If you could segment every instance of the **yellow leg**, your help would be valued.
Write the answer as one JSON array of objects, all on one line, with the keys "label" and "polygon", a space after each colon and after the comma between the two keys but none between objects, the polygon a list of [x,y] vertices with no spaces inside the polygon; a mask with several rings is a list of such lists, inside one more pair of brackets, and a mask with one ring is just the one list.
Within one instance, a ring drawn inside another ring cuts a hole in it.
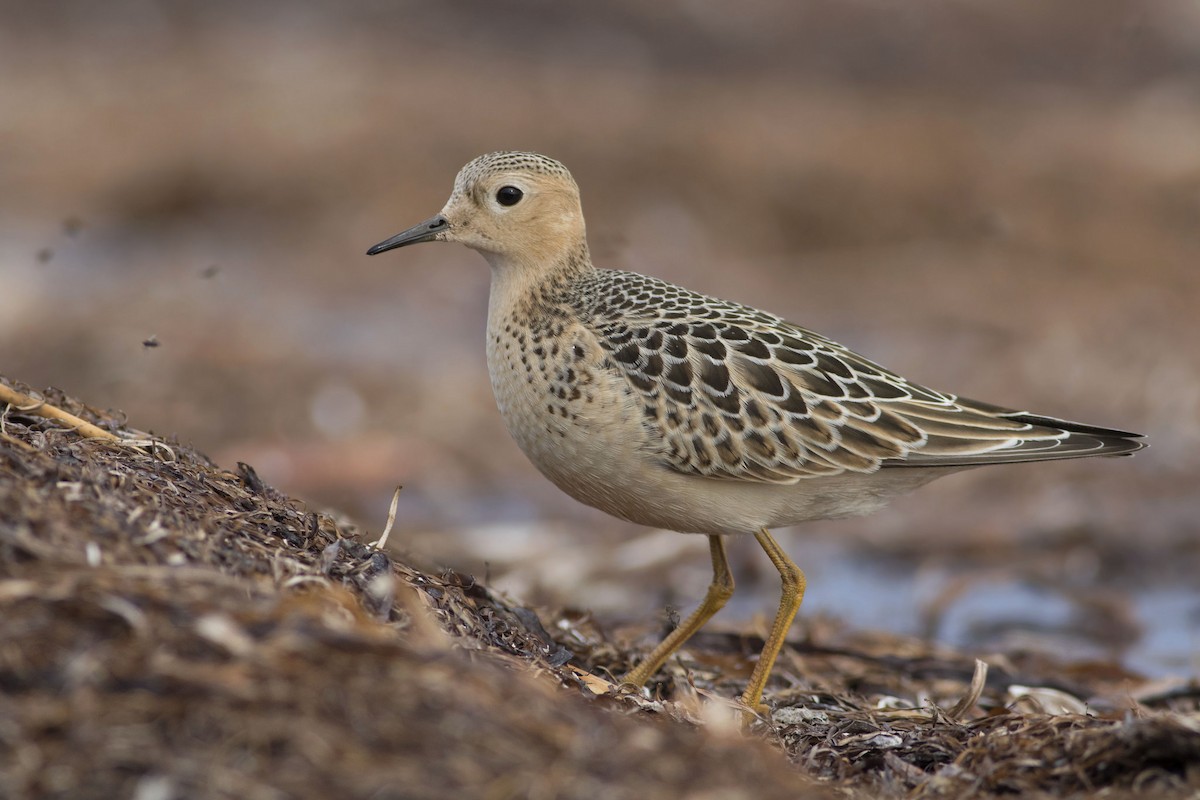
[{"label": "yellow leg", "polygon": [[692,614],[664,639],[644,661],[623,678],[623,683],[641,687],[655,674],[665,661],[718,611],[723,607],[734,592],[734,581],[729,569],[722,537],[715,535],[708,535],[713,567],[713,579],[701,604]]},{"label": "yellow leg", "polygon": [[805,576],[798,566],[792,562],[767,530],[763,529],[755,535],[757,540],[779,572],[782,580],[782,592],[780,604],[769,635],[741,699],[743,704],[750,710],[761,711],[762,707],[760,703],[763,691],[778,654],[784,643],[786,635],[801,604],[806,586]]}]

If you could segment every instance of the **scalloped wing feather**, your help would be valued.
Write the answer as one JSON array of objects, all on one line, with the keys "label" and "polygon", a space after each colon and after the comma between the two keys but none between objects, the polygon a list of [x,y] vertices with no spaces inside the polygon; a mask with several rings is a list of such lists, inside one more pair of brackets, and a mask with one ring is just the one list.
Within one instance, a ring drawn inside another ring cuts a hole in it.
[{"label": "scalloped wing feather", "polygon": [[830,340],[767,313],[731,302],[718,300],[636,273],[598,270],[582,293],[583,315],[609,355],[612,368],[625,377],[642,403],[647,426],[665,464],[682,473],[717,478],[785,484],[846,472],[871,473],[885,466],[965,467],[985,464],[1129,453],[1142,447],[1133,434],[1032,415],[943,393],[910,382]]}]

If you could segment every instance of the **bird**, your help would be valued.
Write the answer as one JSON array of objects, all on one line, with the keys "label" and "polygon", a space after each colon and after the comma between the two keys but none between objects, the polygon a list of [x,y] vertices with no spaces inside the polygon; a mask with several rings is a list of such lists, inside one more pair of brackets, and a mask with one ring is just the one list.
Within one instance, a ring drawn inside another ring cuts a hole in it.
[{"label": "bird", "polygon": [[486,336],[487,365],[496,403],[508,431],[534,466],[565,493],[590,506],[636,524],[707,536],[714,575],[700,605],[623,678],[623,683],[643,688],[672,654],[725,605],[735,590],[724,537],[754,536],[781,577],[780,604],[740,702],[747,717],[767,712],[763,691],[805,593],[806,577],[769,532],[774,528],[868,513],[940,476],[987,465],[1131,454],[1145,446],[1141,435],[1002,407],[921,386],[821,335],[768,312],[708,296],[640,273],[597,268],[590,258],[578,184],[562,162],[534,152],[500,151],[476,157],[459,170],[446,205],[434,216],[369,248],[368,256],[423,242],[456,242],[481,253],[491,269]]}]

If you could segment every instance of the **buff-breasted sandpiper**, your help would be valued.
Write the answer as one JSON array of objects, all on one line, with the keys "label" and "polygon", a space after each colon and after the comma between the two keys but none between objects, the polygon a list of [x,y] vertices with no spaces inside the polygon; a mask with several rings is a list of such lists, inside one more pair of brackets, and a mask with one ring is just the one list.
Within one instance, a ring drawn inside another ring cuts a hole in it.
[{"label": "buff-breasted sandpiper", "polygon": [[919,386],[822,336],[763,311],[707,296],[641,274],[594,268],[589,255],[578,186],[563,164],[537,153],[499,152],[478,157],[462,168],[441,213],[370,248],[369,255],[424,241],[458,242],[480,252],[492,268],[486,355],[496,402],[510,434],[540,471],[565,492],[588,505],[642,525],[708,535],[714,577],[700,606],[624,679],[639,687],[731,597],[734,588],[722,536],[753,534],[782,577],[782,598],[770,632],[741,700],[748,709],[759,709],[764,685],[805,592],[805,578],[768,531],[804,521],[864,514],[938,477],[982,465],[1134,453],[1143,446],[1138,435],[1004,408]]}]

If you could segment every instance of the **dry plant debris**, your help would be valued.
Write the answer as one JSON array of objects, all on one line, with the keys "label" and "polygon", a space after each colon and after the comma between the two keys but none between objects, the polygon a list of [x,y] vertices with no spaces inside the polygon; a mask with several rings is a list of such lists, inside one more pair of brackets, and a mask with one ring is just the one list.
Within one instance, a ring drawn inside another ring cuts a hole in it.
[{"label": "dry plant debris", "polygon": [[[1200,689],[1195,682],[1153,686],[1108,665],[1064,664],[1032,653],[991,654],[985,670],[974,659],[911,639],[844,628],[828,620],[808,620],[780,666],[789,687],[774,687],[774,716],[744,736],[733,723],[728,704],[761,642],[751,633],[707,633],[670,666],[654,700],[621,690],[610,680],[643,654],[646,636],[611,631],[583,612],[523,609],[465,574],[429,572],[365,543],[371,536],[267,487],[246,464],[224,471],[187,446],[160,442],[57,392],[36,393],[0,380],[6,396],[36,399],[0,405],[0,796],[173,798],[394,797],[765,798],[784,797],[1135,796],[1192,797],[1200,787]],[[105,434],[91,437],[70,416]]]}]

